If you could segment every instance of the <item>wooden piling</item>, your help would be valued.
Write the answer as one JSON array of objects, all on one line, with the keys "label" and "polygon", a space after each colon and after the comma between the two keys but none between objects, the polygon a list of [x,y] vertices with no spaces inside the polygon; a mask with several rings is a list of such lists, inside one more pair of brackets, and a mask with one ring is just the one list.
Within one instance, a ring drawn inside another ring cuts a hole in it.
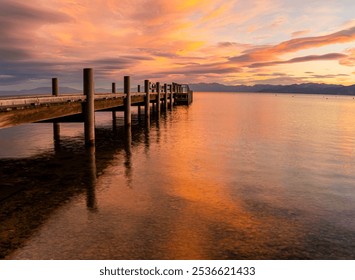
[{"label": "wooden piling", "polygon": [[52,95],[54,96],[58,96],[59,93],[58,80],[57,78],[52,78]]},{"label": "wooden piling", "polygon": [[[115,130],[116,127],[116,112],[114,108],[112,111],[112,125]],[[116,83],[113,82],[112,85],[112,94],[116,94]]]},{"label": "wooden piling", "polygon": [[173,107],[173,93],[174,95],[173,90],[173,84],[171,84],[170,87],[170,108],[172,111]]},{"label": "wooden piling", "polygon": [[[138,105],[138,120],[142,119],[141,118],[141,107],[142,106]],[[141,86],[139,85],[137,85],[137,92],[140,93],[141,91]]]},{"label": "wooden piling", "polygon": [[93,69],[91,68],[85,68],[83,71],[83,84],[84,94],[86,97],[86,101],[84,106],[85,110],[84,111],[84,115],[85,121],[84,126],[85,142],[86,146],[93,146],[95,143],[95,123],[94,94],[94,80]]},{"label": "wooden piling", "polygon": [[156,103],[157,107],[156,109],[158,114],[160,114],[160,109],[161,109],[160,105],[161,91],[160,86],[160,82],[157,82],[156,85],[157,94],[157,98]]},{"label": "wooden piling", "polygon": [[124,114],[125,124],[126,126],[130,126],[131,124],[131,101],[130,82],[130,76],[124,76],[124,94],[126,95],[125,98],[125,109]]},{"label": "wooden piling", "polygon": [[149,87],[150,89],[150,84],[149,80],[145,80],[144,83],[145,95],[146,93],[145,98],[145,113],[146,119],[150,120],[150,91]]},{"label": "wooden piling", "polygon": [[164,87],[164,106],[165,112],[168,108],[168,96],[167,89],[167,85],[165,82]]}]

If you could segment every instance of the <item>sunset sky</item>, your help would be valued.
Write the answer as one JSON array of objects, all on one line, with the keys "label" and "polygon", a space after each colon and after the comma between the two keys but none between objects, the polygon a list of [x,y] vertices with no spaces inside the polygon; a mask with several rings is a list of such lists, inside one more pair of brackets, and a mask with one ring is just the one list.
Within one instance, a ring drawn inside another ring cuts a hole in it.
[{"label": "sunset sky", "polygon": [[122,85],[123,75],[131,75],[134,83],[142,83],[145,78],[165,82],[217,82],[230,85],[239,84],[251,85],[260,83],[281,84],[316,82],[320,83],[355,84],[355,0],[222,0],[57,0],[34,0],[28,1],[0,0],[0,90],[32,88],[50,85],[51,77],[59,77],[60,85],[81,88],[82,78],[82,68],[91,67],[95,69],[95,82],[97,87],[110,88],[110,83],[114,81]]}]

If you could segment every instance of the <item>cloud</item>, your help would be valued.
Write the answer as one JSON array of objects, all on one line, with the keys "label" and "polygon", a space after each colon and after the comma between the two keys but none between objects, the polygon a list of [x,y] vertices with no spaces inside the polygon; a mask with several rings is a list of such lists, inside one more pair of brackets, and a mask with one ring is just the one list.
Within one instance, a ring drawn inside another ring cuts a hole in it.
[{"label": "cloud", "polygon": [[[291,14],[286,9],[287,4],[274,0],[255,1],[193,0],[63,0],[33,0],[29,2],[17,0],[0,0],[0,67],[1,82],[0,87],[5,84],[34,81],[43,81],[53,76],[58,76],[70,82],[76,77],[80,86],[82,67],[93,67],[100,81],[114,80],[123,75],[131,75],[139,78],[150,75],[154,77],[179,78],[199,80],[203,79],[229,82],[235,79],[287,78],[279,73],[286,70],[289,64],[322,60],[340,60],[341,67],[354,65],[354,54],[350,50],[342,53],[342,49],[348,48],[355,39],[355,26],[349,17],[343,17],[339,23],[330,25],[332,30],[338,26],[343,26],[336,32],[306,37],[311,31],[307,29],[309,25],[301,21],[296,23],[290,22]],[[264,66],[275,66],[274,73],[266,73]],[[307,68],[317,74],[316,63]],[[295,3],[299,11],[305,10],[299,2]],[[289,69],[288,73],[296,73],[295,67]],[[292,53],[308,50],[301,55]],[[294,36],[292,40],[287,40],[290,33]],[[350,45],[338,47],[339,43]],[[312,25],[312,31],[319,30]],[[250,28],[252,34],[246,32]]]},{"label": "cloud", "polygon": [[249,67],[254,68],[258,68],[262,67],[271,66],[282,64],[296,63],[323,60],[338,60],[343,58],[347,56],[346,55],[339,53],[328,53],[330,54],[320,55],[312,55],[300,57],[297,57],[289,60],[283,61],[274,61],[268,62],[256,63],[249,65]]},{"label": "cloud", "polygon": [[[270,61],[274,60],[281,55],[294,52],[311,48],[314,48],[332,44],[341,43],[345,43],[350,42],[355,40],[355,25],[354,27],[336,32],[328,35],[313,37],[306,37],[289,40],[273,46],[261,47],[257,47],[253,49],[247,51],[242,55],[229,58],[231,62],[239,63],[243,64],[248,63],[252,63],[258,61]],[[257,63],[255,63],[253,67],[256,67]],[[263,63],[259,64],[262,65]]]},{"label": "cloud", "polygon": [[54,10],[46,8],[42,8],[31,5],[27,2],[23,2],[2,0],[0,3],[0,33],[1,37],[0,44],[0,59],[5,60],[22,59],[31,58],[30,46],[36,43],[35,40],[35,32],[40,26],[45,25],[65,22],[71,20],[69,16]]},{"label": "cloud", "polygon": [[311,31],[309,30],[299,30],[301,31],[296,31],[291,34],[292,37],[295,38],[293,37],[298,37],[303,36],[309,33]]},{"label": "cloud", "polygon": [[223,74],[234,73],[238,73],[242,70],[240,68],[228,66],[223,64],[217,63],[213,63],[215,64],[196,64],[190,65],[187,67],[182,67],[165,71],[159,72],[156,73],[159,74],[181,74],[186,75],[195,74],[193,75],[200,74]]},{"label": "cloud", "polygon": [[332,79],[340,77],[348,77],[351,75],[345,74],[327,74],[325,75],[311,75],[311,77],[319,79]]},{"label": "cloud", "polygon": [[351,49],[347,49],[345,53],[348,54],[345,57],[340,60],[340,64],[346,66],[352,67],[355,66],[355,48],[349,48]]},{"label": "cloud", "polygon": [[283,73],[273,72],[275,73],[258,73],[253,76],[262,77],[283,77],[288,76],[287,74]]}]

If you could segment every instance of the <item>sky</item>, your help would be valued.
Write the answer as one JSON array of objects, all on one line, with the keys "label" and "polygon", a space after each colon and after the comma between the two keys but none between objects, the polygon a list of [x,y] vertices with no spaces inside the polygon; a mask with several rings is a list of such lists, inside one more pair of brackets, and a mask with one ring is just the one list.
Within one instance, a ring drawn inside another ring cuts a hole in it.
[{"label": "sky", "polygon": [[351,85],[355,83],[355,0],[349,0],[206,0],[202,1],[192,0],[34,0],[28,1],[0,0],[0,90],[14,90],[50,86],[52,77],[58,77],[60,85],[82,89],[82,69],[87,67],[94,68],[96,87],[110,88],[111,82],[122,84],[124,74],[131,76],[132,84],[143,84],[144,78],[154,81],[183,83],[216,82],[228,85],[318,83]]}]

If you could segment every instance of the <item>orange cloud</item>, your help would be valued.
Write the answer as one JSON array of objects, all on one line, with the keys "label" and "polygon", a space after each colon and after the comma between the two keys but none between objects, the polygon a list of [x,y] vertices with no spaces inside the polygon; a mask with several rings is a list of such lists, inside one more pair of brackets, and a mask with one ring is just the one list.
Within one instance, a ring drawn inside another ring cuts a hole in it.
[{"label": "orange cloud", "polygon": [[[297,24],[297,31],[293,32],[288,13],[281,9],[280,1],[270,0],[257,1],[221,0],[92,0],[33,0],[29,3],[18,0],[0,0],[0,32],[2,36],[0,43],[0,62],[2,81],[13,82],[16,78],[20,81],[44,80],[50,75],[69,73],[65,78],[71,80],[72,74],[78,72],[83,67],[95,67],[100,78],[109,79],[125,74],[131,74],[140,79],[148,74],[154,77],[170,78],[171,74],[184,79],[191,73],[196,81],[204,77],[212,77],[219,82],[240,79],[252,67],[256,72],[258,67],[284,65],[304,61],[327,60],[340,59],[341,67],[354,65],[354,53],[350,50],[343,55],[333,45],[340,43],[348,43],[355,40],[355,27],[352,21],[347,20],[341,31],[321,36],[303,37],[281,42],[290,32],[295,37],[303,36],[310,31],[302,24]],[[304,56],[285,59],[284,55],[308,49],[323,47],[330,46],[313,54],[309,52]],[[255,46],[257,36],[261,43]],[[249,73],[248,79],[254,77]],[[265,33],[266,37],[260,39]]]},{"label": "orange cloud", "polygon": [[[247,51],[242,55],[229,58],[230,61],[238,64],[248,66],[251,62],[255,68],[259,64],[265,66],[267,62],[274,64],[278,57],[284,54],[317,47],[339,43],[345,43],[350,42],[355,40],[355,25],[354,27],[344,30],[327,35],[323,36],[311,37],[306,37],[289,40],[273,46],[262,47],[258,47]],[[322,58],[327,58],[334,59],[333,56],[329,56],[327,55]],[[342,56],[338,56],[337,58],[342,58]],[[294,62],[298,60],[296,58]]]},{"label": "orange cloud", "polygon": [[314,55],[299,57],[284,61],[276,61],[266,62],[256,63],[249,65],[249,67],[254,68],[256,68],[268,66],[272,66],[282,64],[305,62],[323,60],[338,60],[347,57],[345,54],[335,53],[328,53],[330,54],[320,55]]},{"label": "orange cloud", "polygon": [[309,30],[300,30],[302,31],[297,31],[292,33],[291,35],[294,39],[294,37],[298,37],[303,36],[309,33],[311,31]]},{"label": "orange cloud", "polygon": [[350,67],[355,66],[355,48],[353,48],[346,50],[346,52],[347,56],[341,59],[340,62],[341,65],[350,66]]}]

